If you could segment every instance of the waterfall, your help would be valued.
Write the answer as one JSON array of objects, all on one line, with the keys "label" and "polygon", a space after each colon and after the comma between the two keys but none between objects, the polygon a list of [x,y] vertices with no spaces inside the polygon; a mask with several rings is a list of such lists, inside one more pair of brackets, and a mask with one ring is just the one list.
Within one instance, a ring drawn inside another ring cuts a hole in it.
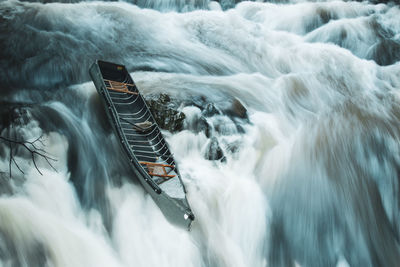
[{"label": "waterfall", "polygon": [[[6,0],[0,2],[0,155],[0,266],[222,266],[397,266],[400,261],[399,237],[400,231],[400,104],[400,7],[394,3],[378,4],[365,2],[319,1],[250,2],[162,1],[93,2],[47,3]],[[176,133],[163,131],[180,169],[189,202],[196,217],[190,232],[171,225],[133,175],[107,119],[102,104],[88,73],[88,67],[97,59],[125,64],[144,97],[167,93],[186,117],[183,130]],[[209,160],[209,148],[215,146],[223,155],[223,160]],[[48,156],[33,155],[23,146],[6,140],[27,141],[27,146]]]}]

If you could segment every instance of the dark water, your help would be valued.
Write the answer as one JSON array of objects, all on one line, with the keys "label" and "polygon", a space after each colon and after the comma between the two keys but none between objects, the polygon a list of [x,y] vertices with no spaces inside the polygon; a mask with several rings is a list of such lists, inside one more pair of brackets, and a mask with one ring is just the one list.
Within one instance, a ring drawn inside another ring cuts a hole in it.
[{"label": "dark water", "polygon": [[[36,145],[57,161],[50,161],[55,170],[40,156],[35,158],[40,174],[26,150],[20,146],[13,147],[12,179],[9,174],[9,144],[3,140],[0,149],[0,266],[341,266],[398,266],[400,262],[399,234],[400,112],[400,10],[397,5],[338,1],[278,3],[241,2],[177,1],[143,1],[130,2],[37,3],[13,1],[0,1],[0,86],[1,136],[18,140],[33,140],[42,137]],[[197,219],[189,232],[170,225],[150,198],[132,176],[108,123],[93,84],[89,81],[88,68],[96,58],[125,64],[145,96],[166,92],[181,105],[179,109],[186,114],[185,130],[174,134],[164,132],[179,164],[190,202]],[[226,162],[206,160],[208,148],[216,139],[225,156]],[[248,120],[229,112],[238,100],[247,108]],[[206,118],[201,109],[211,102],[222,112]],[[207,134],[201,129],[206,122]]]}]

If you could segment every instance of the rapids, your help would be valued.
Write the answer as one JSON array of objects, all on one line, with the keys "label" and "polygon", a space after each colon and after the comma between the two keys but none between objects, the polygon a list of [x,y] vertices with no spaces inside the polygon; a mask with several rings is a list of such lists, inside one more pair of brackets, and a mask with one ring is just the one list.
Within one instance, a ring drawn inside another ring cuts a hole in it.
[{"label": "rapids", "polygon": [[[173,267],[204,266],[398,266],[400,262],[400,19],[400,7],[392,3],[384,4],[334,1],[322,2],[288,1],[284,3],[187,1],[141,0],[126,2],[102,2],[48,3],[1,0],[0,8],[0,136],[29,141],[42,137],[36,146],[52,158],[51,165],[38,155],[35,162],[22,146],[10,147],[8,142],[0,139],[0,266],[168,266]],[[184,130],[177,133],[163,132],[177,161],[188,192],[187,196],[196,218],[190,232],[168,223],[150,197],[133,177],[107,120],[93,84],[89,79],[88,68],[95,58],[125,64],[144,95],[166,93],[181,103],[180,110],[186,114]],[[211,161],[204,158],[211,140],[217,140],[225,156],[225,161]],[[227,112],[234,101],[240,101],[247,109],[248,118],[240,118]],[[201,111],[211,102],[222,112],[204,118]],[[210,132],[206,135],[198,126],[201,117],[208,123]],[[10,151],[16,162],[10,161]]]}]

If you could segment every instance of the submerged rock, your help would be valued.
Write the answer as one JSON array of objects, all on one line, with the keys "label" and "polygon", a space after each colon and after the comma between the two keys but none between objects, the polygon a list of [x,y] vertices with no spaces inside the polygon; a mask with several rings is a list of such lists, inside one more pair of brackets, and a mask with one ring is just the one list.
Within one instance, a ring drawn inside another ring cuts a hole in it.
[{"label": "submerged rock", "polygon": [[213,104],[215,103],[208,103],[202,112],[203,116],[207,117],[211,117],[215,115],[220,115],[223,113]]},{"label": "submerged rock", "polygon": [[242,144],[240,140],[237,140],[233,142],[227,144],[226,148],[227,152],[233,154],[237,153],[240,149],[240,147]]},{"label": "submerged rock", "polygon": [[192,125],[194,126],[191,130],[197,133],[202,132],[209,138],[211,135],[211,127],[207,121],[203,116],[200,116],[196,122]]},{"label": "submerged rock", "polygon": [[226,160],[226,159],[222,150],[217,139],[218,138],[212,137],[214,138],[211,138],[210,142],[206,150],[205,154],[205,158],[209,160],[220,160],[221,162],[225,162]]},{"label": "submerged rock", "polygon": [[[249,122],[249,119],[247,110],[241,102],[235,98],[229,100],[225,103],[221,104],[211,102],[204,96],[195,97],[189,100],[180,100],[172,97],[167,94],[160,94],[156,95],[150,95],[146,96],[146,101],[158,125],[163,129],[173,132],[177,132],[183,130],[184,128],[195,133],[204,132],[207,137],[210,138],[214,129],[221,134],[228,135],[235,133],[244,133],[244,130],[241,124]],[[222,120],[219,125],[215,120],[211,120],[213,125],[210,124],[209,118],[220,115],[227,116],[229,122],[226,126],[227,121]],[[189,115],[182,112],[182,107],[186,107],[184,109],[191,107],[199,109],[197,114],[187,117]],[[230,124],[232,123],[233,130],[229,130]]]},{"label": "submerged rock", "polygon": [[368,53],[366,58],[374,60],[378,65],[385,66],[391,65],[395,63],[400,60],[400,42],[399,42],[395,40],[389,40],[391,39],[387,40],[383,40],[371,47]]}]

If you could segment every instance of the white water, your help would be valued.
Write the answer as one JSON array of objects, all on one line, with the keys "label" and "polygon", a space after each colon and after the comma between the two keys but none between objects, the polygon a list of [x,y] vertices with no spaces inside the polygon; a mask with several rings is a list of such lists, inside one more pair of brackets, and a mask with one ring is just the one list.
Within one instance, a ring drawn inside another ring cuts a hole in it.
[{"label": "white water", "polygon": [[[105,3],[47,4],[0,1],[0,94],[2,102],[35,103],[28,107],[28,122],[11,128],[2,122],[2,136],[13,133],[22,138],[32,140],[44,133],[44,149],[57,160],[54,171],[44,160],[37,158],[41,176],[27,154],[21,148],[16,157],[24,175],[13,165],[13,179],[8,178],[9,159],[7,146],[2,145],[0,215],[0,266],[325,266],[396,266],[400,261],[399,238],[400,102],[400,10],[398,6],[350,2],[305,2],[281,4],[242,2],[232,9],[222,12],[217,2],[210,3],[211,10],[199,10],[185,13],[167,12],[175,8],[173,2],[152,2],[145,5],[164,11],[141,9],[129,3]],[[226,163],[204,159],[210,139],[203,133],[194,130],[201,114],[200,108],[192,106],[180,107],[187,116],[183,132],[165,134],[177,161],[188,192],[187,196],[196,218],[190,233],[168,223],[150,197],[132,177],[114,135],[108,125],[93,84],[88,81],[87,67],[97,58],[125,63],[143,95],[166,93],[180,101],[201,104],[213,103],[222,110],[228,109],[235,97],[248,109],[249,121],[219,115],[207,118],[212,134],[218,141],[226,157]],[[197,8],[193,3],[185,8],[182,1],[176,4],[176,10],[187,11]]]}]

